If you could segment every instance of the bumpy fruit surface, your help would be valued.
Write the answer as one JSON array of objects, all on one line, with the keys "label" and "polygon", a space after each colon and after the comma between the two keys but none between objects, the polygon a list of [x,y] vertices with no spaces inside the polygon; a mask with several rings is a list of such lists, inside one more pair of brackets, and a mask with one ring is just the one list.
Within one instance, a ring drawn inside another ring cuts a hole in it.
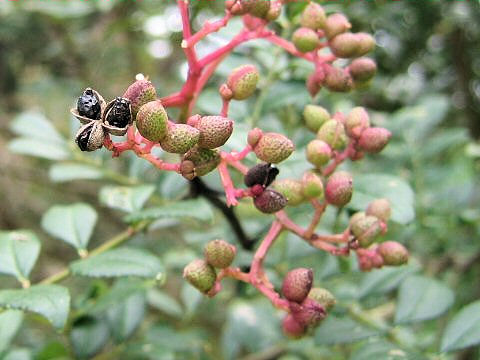
[{"label": "bumpy fruit surface", "polygon": [[317,139],[321,140],[328,144],[331,148],[335,150],[339,150],[345,147],[347,141],[347,137],[345,131],[344,125],[337,120],[331,119],[324,123],[317,133]]},{"label": "bumpy fruit surface", "polygon": [[351,232],[355,237],[359,243],[361,247],[365,248],[369,246],[376,240],[378,236],[381,232],[381,224],[378,218],[371,216],[367,215],[361,212],[354,215],[351,219],[350,224],[350,228]]},{"label": "bumpy fruit surface", "polygon": [[182,162],[189,161],[193,163],[194,167],[194,172],[195,176],[201,176],[205,175],[215,169],[219,165],[221,158],[218,151],[210,149],[205,149],[201,148],[196,145],[187,152],[183,157]]},{"label": "bumpy fruit surface", "polygon": [[368,153],[378,153],[382,151],[388,143],[391,137],[391,132],[384,128],[377,127],[373,127],[364,130],[361,135],[358,143],[358,147],[362,150]]},{"label": "bumpy fruit surface", "polygon": [[386,223],[389,219],[391,215],[391,208],[390,203],[388,199],[383,198],[381,199],[377,199],[371,202],[368,206],[366,210],[366,214],[369,215],[377,217],[377,218]]},{"label": "bumpy fruit surface", "polygon": [[160,141],[160,145],[162,149],[170,153],[184,154],[195,145],[198,143],[200,136],[200,132],[195,128],[186,124],[177,124],[169,121],[168,123],[166,136]]},{"label": "bumpy fruit surface", "polygon": [[307,297],[301,304],[293,304],[290,306],[292,313],[291,313],[295,320],[301,325],[309,329],[316,327],[325,318],[326,314],[324,307],[316,301],[312,299]]},{"label": "bumpy fruit surface", "polygon": [[356,107],[351,110],[346,119],[345,124],[345,128],[348,135],[353,138],[358,139],[361,135],[364,130],[370,126],[370,121],[369,116],[364,107]]},{"label": "bumpy fruit surface", "polygon": [[340,58],[350,58],[355,57],[359,50],[360,46],[360,39],[353,33],[348,32],[346,33],[340,34],[334,37],[330,42],[330,48],[333,54]]},{"label": "bumpy fruit surface", "polygon": [[282,329],[285,335],[290,338],[295,339],[296,339],[300,338],[305,335],[306,331],[306,327],[301,325],[298,321],[296,321],[292,314],[287,314],[283,320],[282,323]]},{"label": "bumpy fruit surface", "polygon": [[244,178],[244,182],[247,187],[251,187],[255,185],[261,185],[265,187],[269,186],[275,179],[279,172],[278,168],[266,163],[261,163],[263,164],[258,164],[250,168]]},{"label": "bumpy fruit surface", "polygon": [[326,78],[325,76],[324,84],[330,91],[337,92],[346,92],[350,91],[353,87],[353,80],[351,76],[341,68],[333,67],[329,67],[326,73]]},{"label": "bumpy fruit surface", "polygon": [[262,160],[268,163],[278,163],[284,160],[289,157],[295,148],[293,142],[282,134],[274,133],[265,133],[259,140],[256,144],[253,149],[257,157]]},{"label": "bumpy fruit surface", "polygon": [[378,246],[377,251],[383,259],[385,265],[395,266],[399,266],[407,263],[409,255],[407,249],[401,244],[397,242],[393,241],[387,241],[382,243]]},{"label": "bumpy fruit surface", "polygon": [[286,197],[289,206],[295,206],[299,205],[305,201],[305,198],[303,194],[303,187],[302,182],[292,179],[281,179],[283,180],[278,180],[273,184],[273,188],[284,196]]},{"label": "bumpy fruit surface", "polygon": [[342,13],[336,13],[329,16],[328,17],[325,24],[325,33],[328,39],[330,39],[338,35],[347,31],[351,28],[351,25],[347,18]]},{"label": "bumpy fruit surface", "polygon": [[366,82],[373,78],[377,71],[377,67],[376,62],[369,58],[358,58],[353,61],[349,66],[349,70],[352,77],[355,82]]},{"label": "bumpy fruit surface", "polygon": [[259,74],[257,68],[253,65],[244,65],[234,69],[230,74],[227,80],[227,85],[231,90],[233,99],[238,100],[243,100],[247,98],[253,94],[256,89],[257,84],[259,79]]},{"label": "bumpy fruit surface", "polygon": [[267,188],[261,194],[254,198],[254,204],[257,209],[262,212],[269,214],[277,212],[283,209],[287,204],[287,199],[283,195],[276,191],[271,189]]},{"label": "bumpy fruit surface", "polygon": [[331,175],[327,182],[325,193],[325,197],[327,202],[338,207],[341,207],[347,204],[351,199],[353,191],[353,179],[351,175],[347,172],[343,171],[339,171]]},{"label": "bumpy fruit surface", "polygon": [[285,276],[282,287],[282,293],[286,299],[293,302],[302,303],[308,295],[312,287],[313,281],[313,272],[311,269],[303,268],[298,268],[288,272]]},{"label": "bumpy fruit surface", "polygon": [[305,27],[301,27],[294,32],[292,37],[292,41],[297,49],[298,50],[304,53],[309,52],[315,49],[319,46],[320,42],[319,38],[316,32],[309,28]]},{"label": "bumpy fruit surface", "polygon": [[193,126],[199,130],[200,134],[198,145],[203,148],[212,149],[219,147],[225,144],[230,137],[232,133],[233,129],[233,121],[228,118],[220,116],[204,116],[199,119],[193,123],[187,123],[192,126]]},{"label": "bumpy fruit surface", "polygon": [[306,125],[308,129],[316,133],[324,123],[330,119],[330,115],[328,111],[324,108],[320,106],[316,105],[308,105],[304,107],[303,115]]},{"label": "bumpy fruit surface", "polygon": [[336,300],[332,293],[326,289],[317,287],[313,288],[312,288],[308,296],[308,298],[310,298],[314,300],[320,304],[327,311],[331,310],[335,305],[336,304]]},{"label": "bumpy fruit surface", "polygon": [[138,130],[143,137],[153,142],[158,142],[166,136],[167,130],[168,116],[160,100],[156,100],[147,103],[142,106],[138,112],[136,119],[136,125]]},{"label": "bumpy fruit surface", "polygon": [[240,0],[242,6],[245,11],[254,16],[262,18],[266,16],[270,8],[270,1],[260,0]]},{"label": "bumpy fruit surface", "polygon": [[141,106],[156,99],[156,92],[155,88],[151,82],[145,79],[141,80],[138,80],[129,86],[123,95],[123,97],[129,99],[131,103],[132,109],[132,114],[134,118],[135,118]]},{"label": "bumpy fruit surface", "polygon": [[307,144],[306,152],[307,160],[318,168],[324,165],[330,161],[332,155],[332,151],[330,147],[326,142],[321,140],[315,139]]},{"label": "bumpy fruit surface", "polygon": [[207,293],[214,285],[216,280],[216,273],[214,268],[204,260],[200,259],[197,259],[188,264],[184,269],[183,276],[189,283],[203,293]]},{"label": "bumpy fruit surface", "polygon": [[302,179],[303,189],[303,194],[307,199],[311,199],[322,198],[324,194],[324,189],[322,179],[316,174],[312,172],[305,172]]},{"label": "bumpy fruit surface", "polygon": [[236,254],[236,250],[234,246],[223,240],[217,240],[219,239],[208,242],[205,247],[204,252],[205,258],[208,263],[216,268],[226,268],[231,265],[233,261]]},{"label": "bumpy fruit surface", "polygon": [[307,5],[307,6],[304,10],[301,16],[300,23],[302,27],[306,27],[315,30],[321,29],[325,27],[326,23],[326,15],[324,10],[322,6],[316,3],[312,2]]}]

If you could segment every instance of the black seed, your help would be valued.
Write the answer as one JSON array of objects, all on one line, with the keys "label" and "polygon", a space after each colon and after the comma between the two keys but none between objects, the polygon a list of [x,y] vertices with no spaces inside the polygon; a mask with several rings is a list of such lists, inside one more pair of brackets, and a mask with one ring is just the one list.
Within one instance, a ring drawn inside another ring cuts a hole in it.
[{"label": "black seed", "polygon": [[93,129],[93,124],[91,127],[90,125],[86,127],[76,139],[76,142],[79,147],[81,151],[88,151],[88,141],[91,133]]},{"label": "black seed", "polygon": [[115,101],[108,111],[107,118],[106,116],[106,121],[110,125],[115,127],[122,128],[126,127],[130,122],[132,116],[130,110],[130,101],[125,98],[117,97]]},{"label": "black seed", "polygon": [[266,163],[258,164],[249,169],[247,173],[244,178],[244,182],[247,187],[251,187],[255,185],[262,185],[266,187],[270,185],[274,181],[276,177],[279,173],[278,169],[270,164]]},{"label": "black seed", "polygon": [[100,119],[101,111],[100,101],[95,94],[92,89],[86,89],[83,93],[78,99],[77,104],[77,110],[80,115],[92,119],[96,120]]}]

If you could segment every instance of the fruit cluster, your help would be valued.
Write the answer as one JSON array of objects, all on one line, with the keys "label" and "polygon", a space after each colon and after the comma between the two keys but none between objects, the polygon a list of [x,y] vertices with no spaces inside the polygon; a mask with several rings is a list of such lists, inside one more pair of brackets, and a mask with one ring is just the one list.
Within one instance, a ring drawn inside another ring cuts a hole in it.
[{"label": "fruit cluster", "polygon": [[[221,279],[229,277],[251,284],[270,300],[274,306],[287,312],[282,327],[288,336],[300,337],[319,324],[336,301],[327,289],[313,288],[313,272],[309,269],[294,269],[285,275],[281,292],[277,292],[264,271],[263,264],[269,250],[284,231],[292,232],[312,246],[335,256],[347,256],[354,252],[357,256],[360,270],[366,271],[384,266],[397,266],[408,262],[408,251],[399,243],[388,241],[377,244],[387,229],[387,222],[390,216],[390,203],[385,199],[376,199],[364,211],[354,214],[345,230],[337,234],[318,234],[316,229],[327,206],[342,208],[350,202],[354,189],[354,180],[352,174],[336,169],[347,159],[358,161],[368,154],[378,153],[388,144],[391,134],[387,129],[372,126],[368,113],[361,107],[355,107],[347,114],[340,113],[330,114],[327,109],[313,103],[305,107],[303,113],[305,127],[315,134],[315,138],[307,144],[305,158],[313,167],[300,176],[277,180],[281,165],[295,150],[295,144],[284,135],[254,128],[249,131],[245,147],[237,152],[226,152],[219,149],[230,139],[235,123],[228,115],[230,101],[242,101],[255,94],[260,75],[256,66],[248,64],[234,69],[218,89],[223,107],[215,114],[191,114],[199,95],[221,61],[240,44],[253,39],[262,39],[282,48],[292,56],[303,58],[313,64],[315,71],[307,78],[306,87],[313,99],[323,87],[331,91],[344,92],[367,85],[376,72],[376,62],[363,56],[374,49],[374,38],[366,33],[352,33],[350,21],[341,13],[327,15],[323,7],[313,2],[306,5],[299,19],[300,27],[294,31],[291,42],[278,36],[268,25],[279,17],[287,1],[243,0],[226,0],[224,18],[207,23],[196,32],[191,29],[188,0],[178,0],[177,5],[183,21],[183,40],[181,45],[189,66],[188,76],[180,91],[158,98],[155,88],[148,79],[142,78],[130,85],[122,96],[106,103],[97,91],[87,88],[79,98],[71,113],[84,124],[75,138],[81,151],[91,151],[105,146],[115,157],[129,150],[161,170],[174,171],[190,181],[217,169],[225,192],[227,206],[236,206],[241,198],[252,198],[254,206],[262,213],[271,214],[273,219],[270,229],[257,248],[248,272],[232,266],[236,251],[233,246],[222,240],[211,241],[205,246],[204,258],[193,261],[184,268],[184,278],[205,295],[214,296],[221,290]],[[242,16],[244,28],[226,44],[200,59],[194,46],[210,34],[226,26],[233,16]],[[310,225],[303,229],[288,216],[286,209],[308,203],[312,208]],[[178,163],[168,163],[151,152],[156,147],[181,156]],[[243,174],[245,188],[237,188],[230,175],[230,168]],[[252,152],[260,162],[249,168],[242,162]],[[169,107],[180,107],[179,119],[172,120],[167,113]],[[332,64],[339,58],[353,60],[344,68]],[[114,142],[109,135],[126,135],[126,141]]]}]

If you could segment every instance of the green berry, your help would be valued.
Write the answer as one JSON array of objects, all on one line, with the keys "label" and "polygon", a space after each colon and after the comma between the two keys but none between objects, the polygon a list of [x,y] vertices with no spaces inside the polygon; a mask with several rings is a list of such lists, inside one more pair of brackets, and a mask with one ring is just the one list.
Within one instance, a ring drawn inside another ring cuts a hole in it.
[{"label": "green berry", "polygon": [[284,160],[289,157],[295,148],[293,142],[282,134],[274,133],[265,133],[261,137],[256,144],[253,149],[258,158],[268,163],[278,163]]},{"label": "green berry", "polygon": [[352,27],[346,16],[340,13],[336,13],[329,16],[328,17],[325,24],[325,33],[328,39],[331,39],[339,34],[343,33],[347,31]]},{"label": "green berry", "polygon": [[292,179],[284,179],[280,180],[274,181],[273,188],[284,196],[287,200],[289,206],[295,206],[299,205],[305,201],[305,198],[303,193],[303,189],[302,182]]},{"label": "green berry", "polygon": [[300,23],[302,27],[306,27],[315,30],[321,29],[325,27],[326,23],[326,15],[324,10],[322,6],[316,3],[312,2],[307,5],[307,6],[304,10],[301,16]]},{"label": "green berry", "polygon": [[174,153],[183,154],[185,153],[198,143],[200,136],[200,132],[193,127],[186,124],[177,124],[172,122],[168,122],[167,133],[165,137],[160,141],[160,145],[162,149],[170,153]]},{"label": "green berry", "polygon": [[401,244],[397,242],[393,241],[387,241],[382,243],[378,246],[377,251],[383,259],[385,265],[395,266],[399,266],[407,263],[409,256],[408,250]]},{"label": "green berry", "polygon": [[356,214],[351,218],[350,223],[350,230],[357,240],[362,248],[365,248],[371,245],[377,239],[380,234],[382,229],[379,219],[374,216],[369,216],[362,212]]},{"label": "green berry", "polygon": [[317,134],[317,139],[321,140],[328,144],[332,149],[336,150],[340,150],[345,147],[347,141],[347,137],[345,131],[344,125],[337,120],[333,119],[324,123],[320,129]]},{"label": "green berry", "polygon": [[303,115],[306,126],[311,131],[316,133],[324,123],[330,119],[330,115],[326,109],[320,106],[316,105],[308,105],[304,107]]},{"label": "green berry", "polygon": [[308,297],[316,301],[328,311],[332,309],[336,303],[336,300],[334,296],[331,292],[326,289],[317,287],[311,289],[309,295],[308,293]]},{"label": "green berry", "polygon": [[307,160],[318,168],[319,168],[326,164],[330,161],[332,155],[332,151],[330,146],[326,142],[322,140],[315,139],[311,141],[307,144],[306,152]]},{"label": "green berry", "polygon": [[213,240],[206,244],[204,251],[205,258],[208,263],[216,268],[226,268],[230,266],[233,261],[236,254],[236,250],[234,246],[230,244],[223,240]]},{"label": "green berry", "polygon": [[371,202],[368,206],[366,210],[366,214],[369,215],[377,217],[377,218],[386,223],[389,219],[391,215],[391,208],[389,200],[384,198],[380,198],[382,199],[377,199]]},{"label": "green berry", "polygon": [[215,283],[216,279],[216,273],[214,268],[209,264],[205,260],[197,259],[188,264],[184,269],[183,276],[189,283],[203,293],[206,293],[211,290]]},{"label": "green berry", "polygon": [[[186,153],[184,155],[182,159],[182,163],[186,161],[186,166],[191,167],[190,161],[193,165],[194,176],[201,176],[205,175],[215,169],[219,164],[221,160],[220,153],[216,150],[199,148],[197,144]],[[183,176],[183,170],[182,173]]]},{"label": "green berry", "polygon": [[324,189],[322,179],[316,174],[312,172],[305,172],[302,179],[303,190],[303,194],[307,199],[311,199],[322,198],[324,194]]},{"label": "green berry", "polygon": [[364,130],[370,126],[369,116],[365,108],[361,107],[356,107],[351,110],[346,119],[345,124],[345,128],[348,135],[353,138],[358,139],[361,135]]},{"label": "green berry", "polygon": [[301,27],[294,32],[292,38],[293,43],[297,49],[299,51],[303,53],[309,52],[317,48],[320,44],[320,40],[316,32],[309,28],[305,27]]},{"label": "green berry", "polygon": [[[242,66],[235,68],[230,74],[227,80],[227,85],[231,90],[233,99],[238,100],[243,100],[251,96],[255,92],[257,84],[259,79],[259,75],[258,71],[254,65],[242,65]],[[263,2],[267,1],[261,0]]]},{"label": "green berry", "polygon": [[233,129],[233,121],[228,118],[220,116],[204,116],[197,120],[192,122],[193,123],[188,122],[188,124],[193,126],[200,131],[200,137],[198,143],[200,147],[208,149],[213,149],[221,146],[225,144],[230,137],[232,133]]},{"label": "green berry", "polygon": [[158,142],[166,136],[167,130],[168,116],[160,100],[154,100],[142,105],[137,115],[136,122],[137,129],[144,138],[153,142]]}]

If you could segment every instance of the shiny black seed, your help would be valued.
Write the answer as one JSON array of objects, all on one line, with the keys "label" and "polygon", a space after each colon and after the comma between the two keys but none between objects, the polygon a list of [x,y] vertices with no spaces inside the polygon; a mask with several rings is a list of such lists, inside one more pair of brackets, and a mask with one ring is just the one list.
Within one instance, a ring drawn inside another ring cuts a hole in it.
[{"label": "shiny black seed", "polygon": [[90,137],[90,135],[93,129],[93,126],[87,126],[76,139],[77,144],[79,147],[81,151],[88,151],[88,141]]},{"label": "shiny black seed", "polygon": [[77,104],[77,110],[80,115],[86,117],[90,119],[96,120],[100,119],[101,113],[101,109],[100,102],[96,95],[92,89],[86,89],[83,93],[78,99]]},{"label": "shiny black seed", "polygon": [[109,110],[106,118],[106,122],[110,125],[115,127],[122,128],[126,127],[131,121],[130,102],[129,100],[125,98],[117,97],[114,103]]},{"label": "shiny black seed", "polygon": [[247,187],[251,187],[255,185],[262,185],[266,187],[270,185],[274,181],[276,177],[279,173],[278,169],[270,164],[266,163],[258,164],[249,169],[247,173],[244,178],[244,182]]}]

